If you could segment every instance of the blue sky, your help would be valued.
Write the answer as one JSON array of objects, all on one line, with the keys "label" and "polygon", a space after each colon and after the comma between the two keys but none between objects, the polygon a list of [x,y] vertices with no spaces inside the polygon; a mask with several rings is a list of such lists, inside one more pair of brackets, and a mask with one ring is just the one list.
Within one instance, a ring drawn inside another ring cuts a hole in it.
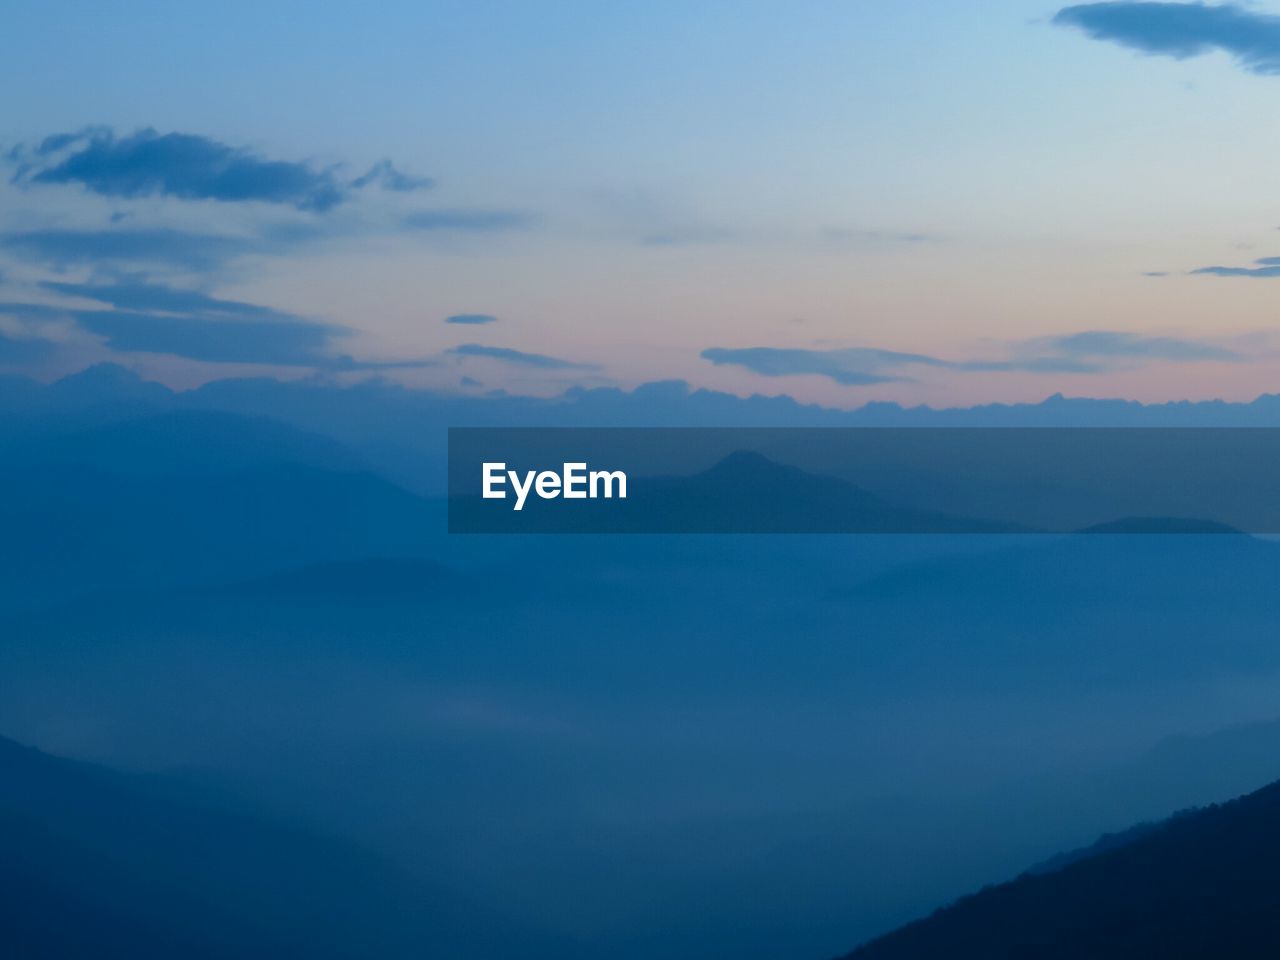
[{"label": "blue sky", "polygon": [[[177,385],[231,375],[390,377],[433,389],[554,393],[570,385],[678,379],[741,393],[781,393],[847,407],[878,399],[941,404],[1039,398],[1054,392],[1156,399],[1251,396],[1274,388],[1280,364],[1270,330],[1280,254],[1280,210],[1275,202],[1280,7],[1113,3],[1068,7],[1004,0],[985,4],[659,3],[628,7],[565,3],[262,4],[10,4],[0,45],[0,81],[12,92],[0,135],[8,159],[0,209],[0,366],[46,378],[108,357]],[[150,306],[122,305],[108,287],[151,292]]]}]

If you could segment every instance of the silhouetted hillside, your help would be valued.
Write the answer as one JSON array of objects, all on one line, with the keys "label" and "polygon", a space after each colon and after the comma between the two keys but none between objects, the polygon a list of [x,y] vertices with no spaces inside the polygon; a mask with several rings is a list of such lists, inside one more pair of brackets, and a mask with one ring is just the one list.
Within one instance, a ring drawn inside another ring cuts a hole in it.
[{"label": "silhouetted hillside", "polygon": [[148,589],[167,584],[258,574],[309,563],[423,553],[444,531],[443,510],[370,473],[323,469],[300,463],[270,463],[238,469],[195,468],[185,472],[160,472],[131,476],[73,464],[57,463],[0,470],[0,520],[8,534],[0,543],[0,601],[37,602],[70,593],[112,591],[126,586]]},{"label": "silhouetted hillside", "polygon": [[127,476],[181,475],[202,472],[228,473],[248,469],[287,464],[305,465],[320,469],[355,471],[368,469],[364,463],[339,443],[323,435],[307,432],[266,417],[199,411],[173,411],[95,424],[17,432],[7,446],[10,467],[73,466]]},{"label": "silhouetted hillside", "polygon": [[1097,960],[1272,958],[1280,955],[1280,878],[1274,866],[1280,858],[1280,786],[1279,782],[1235,801],[1178,816],[1156,827],[1132,832],[1127,843],[1108,844],[1055,872],[1030,874],[981,892],[849,953],[850,960],[1056,960],[1070,958]]}]

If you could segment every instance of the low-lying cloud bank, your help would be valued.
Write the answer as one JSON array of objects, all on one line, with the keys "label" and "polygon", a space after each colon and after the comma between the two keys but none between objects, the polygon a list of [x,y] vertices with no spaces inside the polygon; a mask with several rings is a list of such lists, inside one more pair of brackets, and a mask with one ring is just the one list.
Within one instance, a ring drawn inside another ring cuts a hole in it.
[{"label": "low-lying cloud bank", "polygon": [[1206,341],[1114,331],[1085,331],[1073,334],[1036,339],[1010,344],[1008,358],[953,360],[928,355],[867,348],[810,349],[763,347],[730,348],[714,347],[702,351],[701,357],[718,366],[737,366],[768,377],[818,375],[845,386],[860,386],[911,380],[907,373],[913,366],[965,373],[1029,372],[1034,373],[1104,373],[1120,364],[1155,361],[1174,362],[1238,362],[1246,359],[1240,352]]}]

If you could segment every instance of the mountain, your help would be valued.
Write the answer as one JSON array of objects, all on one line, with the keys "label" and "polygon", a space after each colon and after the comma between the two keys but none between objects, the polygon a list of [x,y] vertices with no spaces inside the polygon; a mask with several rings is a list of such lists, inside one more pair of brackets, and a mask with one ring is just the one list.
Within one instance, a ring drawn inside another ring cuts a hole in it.
[{"label": "mountain", "polygon": [[[497,931],[475,922],[469,906],[412,880],[382,859],[273,816],[256,813],[219,794],[202,793],[184,782],[121,772],[55,757],[0,737],[0,917],[5,956],[21,960],[220,958],[406,958],[448,952],[462,943],[489,943]],[[518,938],[491,952],[499,957]]]},{"label": "mountain", "polygon": [[328,471],[300,465],[284,465],[232,472],[134,478],[60,466],[0,474],[0,520],[9,534],[0,545],[1,601],[33,603],[90,590],[98,592],[257,574],[307,563],[380,555],[391,556],[417,553],[443,532],[443,515],[426,502],[371,474]]},{"label": "mountain", "polygon": [[1264,586],[1280,568],[1280,546],[1207,522],[1134,517],[1070,535],[1004,540],[1001,548],[977,555],[942,556],[907,564],[836,591],[840,596],[865,600],[964,601],[988,602],[996,595],[1022,606],[1044,603],[1070,603],[1103,597],[1131,604],[1156,597],[1221,602],[1228,597],[1251,609],[1266,601]]},{"label": "mountain", "polygon": [[133,477],[206,472],[221,473],[282,464],[301,464],[323,469],[354,471],[368,469],[364,462],[336,441],[265,417],[201,411],[169,411],[102,423],[27,431],[10,438],[7,448],[9,469],[43,466],[73,466],[88,470]]},{"label": "mountain", "polygon": [[[446,430],[458,426],[896,427],[1117,426],[1280,426],[1280,395],[1263,395],[1248,404],[1214,401],[1159,404],[1054,396],[1039,403],[981,405],[969,408],[939,409],[873,402],[850,410],[803,404],[787,396],[737,396],[670,381],[642,384],[629,391],[611,387],[570,389],[552,399],[495,394],[476,396],[415,390],[377,379],[349,386],[317,378],[288,382],[259,378],[217,380],[192,390],[172,391],[117,365],[100,364],[47,386],[13,376],[0,380],[0,436],[16,423],[99,423],[173,410],[191,410],[269,417],[308,432],[329,436],[363,457],[377,472],[416,492],[440,495],[444,491]],[[966,515],[975,511],[934,503],[935,508]]]},{"label": "mountain", "polygon": [[420,554],[444,534],[444,510],[368,471],[362,459],[334,440],[267,418],[215,412],[173,410],[102,422],[58,421],[42,429],[15,430],[3,445],[6,455],[0,470],[0,521],[8,535],[0,541],[0,605],[35,605],[89,591],[108,592],[126,587],[148,589],[208,578],[250,576],[310,563]]},{"label": "mountain", "polygon": [[1134,830],[1121,842],[1105,842],[1058,870],[1031,873],[980,892],[853,951],[847,960],[920,960],[944,957],[954,960],[1055,960],[1074,957],[1095,960],[1190,960],[1271,958],[1280,955],[1280,880],[1274,868],[1280,853],[1280,782],[1222,805],[1178,815],[1158,826]]}]

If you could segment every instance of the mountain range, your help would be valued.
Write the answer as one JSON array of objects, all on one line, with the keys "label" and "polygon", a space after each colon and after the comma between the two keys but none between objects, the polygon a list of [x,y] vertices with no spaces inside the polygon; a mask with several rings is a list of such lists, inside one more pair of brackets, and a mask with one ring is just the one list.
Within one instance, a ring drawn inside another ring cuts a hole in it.
[{"label": "mountain range", "polygon": [[1146,825],[1104,840],[1088,850],[1078,852],[1056,869],[1038,868],[1011,881],[988,888],[848,953],[846,960],[921,960],[944,957],[960,960],[1112,960],[1268,959],[1280,953],[1280,883],[1273,868],[1280,853],[1280,782],[1227,803],[1182,813],[1160,824]]}]

